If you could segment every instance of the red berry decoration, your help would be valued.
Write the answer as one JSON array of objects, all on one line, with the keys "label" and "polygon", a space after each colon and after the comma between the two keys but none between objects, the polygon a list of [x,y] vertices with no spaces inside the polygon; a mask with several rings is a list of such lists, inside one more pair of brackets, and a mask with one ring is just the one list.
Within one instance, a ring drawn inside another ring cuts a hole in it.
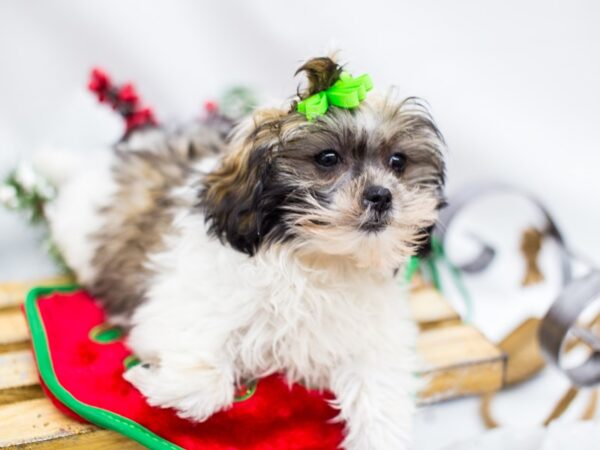
[{"label": "red berry decoration", "polygon": [[88,87],[92,92],[96,94],[100,102],[104,102],[106,99],[106,93],[110,85],[110,80],[106,73],[100,69],[94,68],[91,73],[90,81],[89,82]]},{"label": "red berry decoration", "polygon": [[91,73],[90,80],[87,87],[93,92],[101,103],[108,104],[122,116],[125,122],[126,129],[125,136],[129,135],[134,130],[150,126],[156,126],[157,122],[151,108],[143,106],[140,98],[133,84],[127,83],[120,86],[113,84],[106,72],[98,68],[94,68]]},{"label": "red berry decoration", "polygon": [[216,114],[218,111],[218,106],[217,102],[212,100],[209,100],[204,103],[204,109],[209,115]]}]

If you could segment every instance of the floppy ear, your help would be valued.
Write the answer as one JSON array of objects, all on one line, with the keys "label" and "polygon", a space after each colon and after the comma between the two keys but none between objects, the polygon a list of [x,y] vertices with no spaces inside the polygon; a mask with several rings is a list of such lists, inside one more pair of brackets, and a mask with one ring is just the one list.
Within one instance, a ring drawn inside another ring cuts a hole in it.
[{"label": "floppy ear", "polygon": [[210,226],[210,231],[222,240],[226,240],[234,248],[250,255],[254,254],[267,230],[263,230],[261,226],[264,222],[261,200],[270,176],[271,158],[271,148],[265,145],[257,147],[246,145],[237,149],[232,153],[225,157],[220,167],[205,177],[200,195],[201,199],[200,205],[203,209]]}]

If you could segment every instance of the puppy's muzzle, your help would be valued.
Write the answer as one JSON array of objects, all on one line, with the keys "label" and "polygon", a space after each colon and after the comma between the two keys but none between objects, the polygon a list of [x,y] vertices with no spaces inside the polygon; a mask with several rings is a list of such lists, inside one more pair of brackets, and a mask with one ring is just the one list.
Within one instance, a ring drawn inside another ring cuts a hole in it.
[{"label": "puppy's muzzle", "polygon": [[361,229],[369,233],[383,230],[387,225],[389,220],[387,212],[392,208],[392,194],[389,189],[378,185],[373,185],[366,188],[363,192],[363,206],[366,211],[366,221],[361,224]]},{"label": "puppy's muzzle", "polygon": [[392,195],[389,189],[382,186],[374,185],[366,188],[363,193],[363,204],[365,207],[373,210],[380,214],[384,213],[390,209],[392,204]]}]

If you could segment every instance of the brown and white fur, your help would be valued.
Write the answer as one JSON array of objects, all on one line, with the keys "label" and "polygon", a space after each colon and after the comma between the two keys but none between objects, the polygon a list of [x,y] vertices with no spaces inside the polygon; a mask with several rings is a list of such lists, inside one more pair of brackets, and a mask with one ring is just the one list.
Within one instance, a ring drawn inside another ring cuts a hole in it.
[{"label": "brown and white fur", "polygon": [[[259,109],[225,140],[207,127],[197,126],[176,132],[157,129],[139,132],[117,146],[108,164],[89,164],[61,186],[59,196],[49,209],[53,236],[81,282],[103,303],[111,318],[128,327],[127,344],[145,362],[124,373],[154,406],[175,408],[182,417],[200,421],[232,404],[236,383],[280,372],[290,381],[332,391],[347,429],[344,447],[351,449],[400,449],[408,447],[415,386],[415,327],[410,318],[401,281],[405,261],[425,243],[443,199],[444,168],[441,137],[423,104],[416,99],[396,100],[393,95],[372,94],[354,110],[331,107],[325,115],[311,122],[292,109]],[[327,58],[315,58],[302,67],[310,82],[301,99],[328,86],[339,76],[339,66]]]}]

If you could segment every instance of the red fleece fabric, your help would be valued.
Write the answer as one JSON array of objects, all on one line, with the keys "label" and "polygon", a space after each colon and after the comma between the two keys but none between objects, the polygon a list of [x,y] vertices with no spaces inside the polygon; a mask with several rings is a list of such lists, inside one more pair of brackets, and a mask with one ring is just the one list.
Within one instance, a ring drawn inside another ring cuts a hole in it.
[{"label": "red fleece fabric", "polygon": [[[109,343],[99,343],[89,338],[90,330],[105,322],[105,315],[98,303],[83,290],[66,293],[54,293],[37,300],[46,333],[55,374],[61,385],[82,403],[104,409],[128,418],[169,441],[186,449],[218,450],[331,449],[338,448],[343,437],[343,424],[329,422],[338,414],[327,402],[331,395],[310,391],[299,385],[289,388],[279,376],[271,376],[260,380],[253,395],[247,399],[234,403],[231,409],[216,414],[203,423],[196,424],[178,417],[173,410],[150,407],[139,391],[123,379],[124,359],[132,353],[121,340]],[[45,390],[61,410],[72,416],[76,415]]]}]

